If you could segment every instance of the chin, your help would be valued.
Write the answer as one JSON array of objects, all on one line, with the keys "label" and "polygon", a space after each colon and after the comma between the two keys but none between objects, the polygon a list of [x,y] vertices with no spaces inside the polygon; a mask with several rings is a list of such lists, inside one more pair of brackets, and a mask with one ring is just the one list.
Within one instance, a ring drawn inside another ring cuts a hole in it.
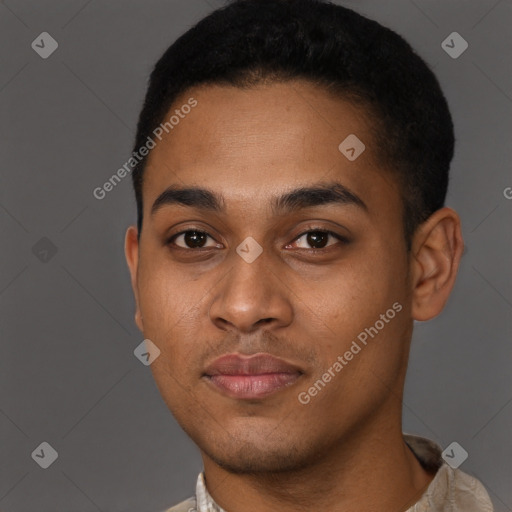
[{"label": "chin", "polygon": [[261,450],[256,451],[248,450],[246,448],[237,453],[211,453],[203,449],[207,456],[218,465],[227,471],[234,474],[255,474],[280,473],[294,471],[309,466],[308,462],[295,454],[295,457],[291,457],[289,453],[266,452]]},{"label": "chin", "polygon": [[289,435],[285,436],[283,432],[276,433],[264,434],[264,436],[258,435],[251,439],[243,435],[231,436],[227,435],[220,439],[210,436],[207,442],[198,439],[194,441],[203,453],[217,465],[231,473],[238,474],[252,474],[275,473],[294,471],[305,468],[312,464],[318,456],[319,451],[312,446],[308,450],[303,443],[295,442]]}]

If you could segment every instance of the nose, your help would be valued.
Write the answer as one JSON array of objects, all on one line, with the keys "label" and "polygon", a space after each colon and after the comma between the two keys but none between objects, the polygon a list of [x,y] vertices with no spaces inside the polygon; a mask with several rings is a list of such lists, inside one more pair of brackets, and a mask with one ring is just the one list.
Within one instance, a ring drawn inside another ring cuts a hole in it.
[{"label": "nose", "polygon": [[249,263],[234,252],[232,267],[221,281],[213,297],[209,312],[210,319],[219,328],[225,330],[231,329],[246,333],[250,333],[264,326],[268,328],[282,327],[291,324],[293,311],[290,299],[291,293],[284,280],[283,273],[272,267],[264,251],[257,259]]}]

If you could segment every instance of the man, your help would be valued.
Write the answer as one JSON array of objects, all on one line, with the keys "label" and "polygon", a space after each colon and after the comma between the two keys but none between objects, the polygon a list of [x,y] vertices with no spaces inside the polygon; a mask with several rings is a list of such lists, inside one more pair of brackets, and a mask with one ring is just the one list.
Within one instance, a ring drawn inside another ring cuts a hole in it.
[{"label": "man", "polygon": [[459,216],[444,204],[454,143],[452,118],[435,76],[399,35],[348,9],[318,0],[237,0],[209,15],[177,40],[155,65],[139,121],[134,152],[138,160],[133,176],[139,221],[126,232],[125,250],[136,301],[135,321],[156,356],[150,367],[163,398],[180,425],[200,449],[205,470],[198,476],[195,495],[169,511],[285,512],[292,511],[493,511],[488,494],[479,481],[442,461],[439,446],[427,439],[401,433],[402,397],[414,320],[426,321],[441,313],[452,289],[463,249]]}]

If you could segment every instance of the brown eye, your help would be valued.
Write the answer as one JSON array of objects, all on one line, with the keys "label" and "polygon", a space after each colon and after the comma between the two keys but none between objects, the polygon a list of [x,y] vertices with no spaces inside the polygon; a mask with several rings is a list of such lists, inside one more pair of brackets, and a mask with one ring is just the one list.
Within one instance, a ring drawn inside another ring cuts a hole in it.
[{"label": "brown eye", "polygon": [[[187,230],[174,235],[169,239],[167,243],[171,243],[182,249],[198,249],[205,248],[205,244],[208,238],[212,238],[209,234],[203,231],[197,230]],[[181,245],[176,242],[181,239]]]},{"label": "brown eye", "polygon": [[311,245],[315,248],[322,248],[326,246],[330,235],[328,233],[316,231],[317,232],[309,232],[306,236],[306,242]]},{"label": "brown eye", "polygon": [[310,230],[301,234],[300,236],[296,238],[296,241],[303,239],[302,246],[298,247],[302,249],[313,250],[321,250],[330,246],[335,245],[335,243],[331,243],[328,245],[329,238],[333,238],[343,243],[348,243],[348,240],[346,238],[331,231],[314,229],[316,230]]}]

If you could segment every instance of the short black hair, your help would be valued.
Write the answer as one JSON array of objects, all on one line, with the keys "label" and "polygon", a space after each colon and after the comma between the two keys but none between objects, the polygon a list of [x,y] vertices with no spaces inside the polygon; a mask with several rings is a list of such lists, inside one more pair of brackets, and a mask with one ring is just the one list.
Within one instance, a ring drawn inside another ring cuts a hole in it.
[{"label": "short black hair", "polygon": [[[366,109],[379,163],[396,172],[402,196],[405,240],[409,251],[412,236],[419,224],[444,205],[448,184],[449,169],[454,150],[454,133],[452,120],[447,103],[437,79],[428,66],[402,37],[393,31],[345,7],[321,0],[233,0],[202,19],[174,42],[159,59],[151,73],[148,88],[138,122],[134,151],[144,145],[157,126],[161,124],[176,99],[191,87],[210,84],[235,86],[241,88],[280,81],[304,79],[342,98],[363,105]],[[138,214],[137,223],[140,237],[143,222],[142,195],[145,157],[135,165],[132,175]]]}]

